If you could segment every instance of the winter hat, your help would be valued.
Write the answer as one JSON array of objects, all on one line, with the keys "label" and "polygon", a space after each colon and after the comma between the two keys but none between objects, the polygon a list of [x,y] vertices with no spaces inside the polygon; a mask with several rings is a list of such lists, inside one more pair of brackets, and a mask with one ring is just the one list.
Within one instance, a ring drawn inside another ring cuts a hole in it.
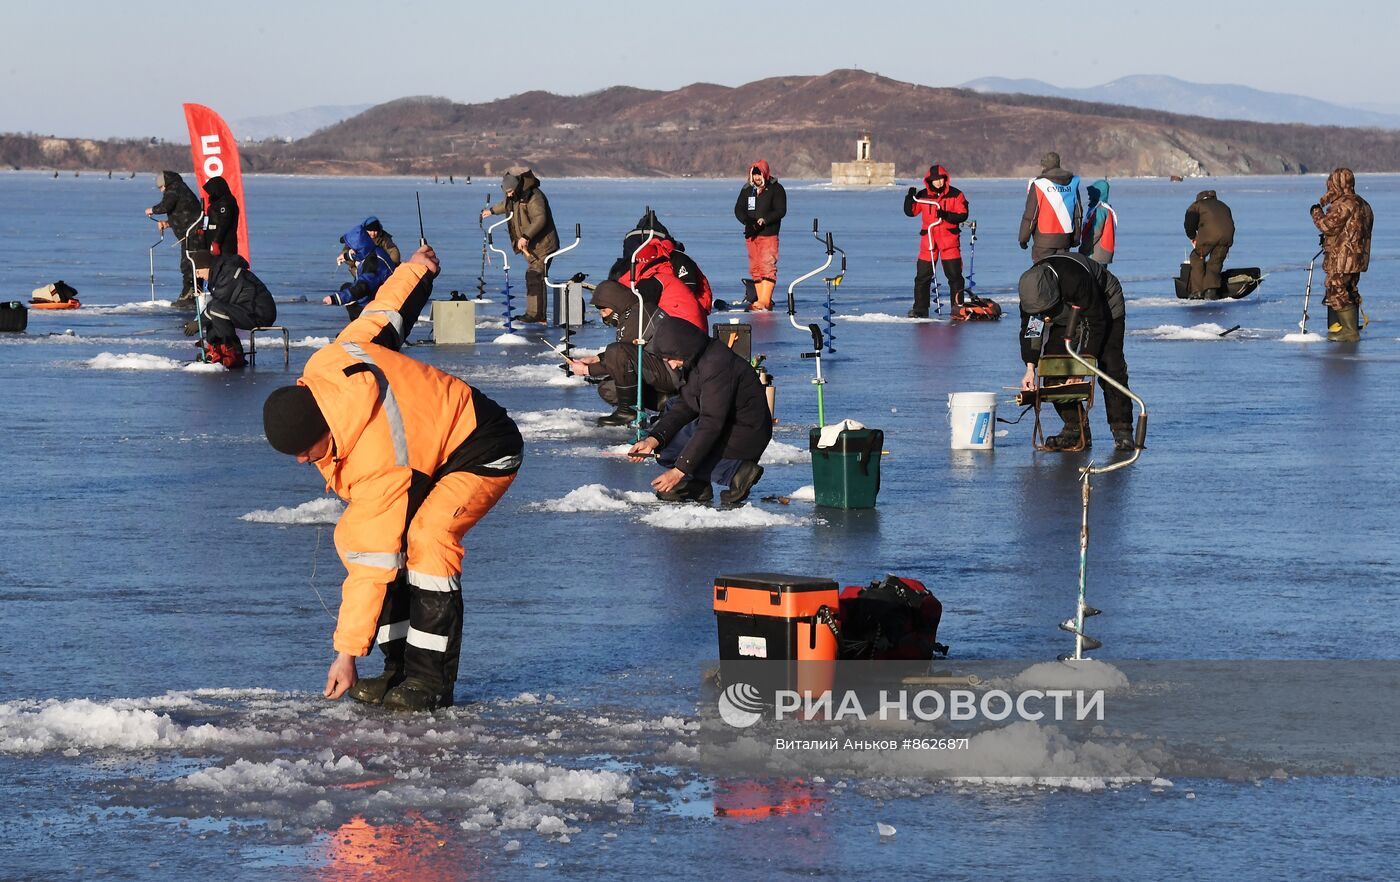
[{"label": "winter hat", "polygon": [[196,270],[207,270],[211,268],[213,260],[212,252],[199,250],[189,252],[190,258]]},{"label": "winter hat", "polygon": [[1029,315],[1043,315],[1056,310],[1060,302],[1060,294],[1056,275],[1050,267],[1043,264],[1036,264],[1020,276],[1018,288],[1021,311]]},{"label": "winter hat", "polygon": [[265,401],[263,415],[265,435],[274,449],[288,455],[297,456],[308,450],[329,431],[328,425],[309,388],[302,385],[280,387],[274,390]]},{"label": "winter hat", "polygon": [[518,191],[520,184],[520,179],[518,175],[507,173],[502,176],[502,188],[504,192]]},{"label": "winter hat", "polygon": [[1042,170],[1059,167],[1061,163],[1061,156],[1056,152],[1053,151],[1045,153],[1041,159],[1041,164]]},{"label": "winter hat", "polygon": [[363,226],[366,232],[383,232],[382,224],[376,216],[370,216],[363,221]]}]

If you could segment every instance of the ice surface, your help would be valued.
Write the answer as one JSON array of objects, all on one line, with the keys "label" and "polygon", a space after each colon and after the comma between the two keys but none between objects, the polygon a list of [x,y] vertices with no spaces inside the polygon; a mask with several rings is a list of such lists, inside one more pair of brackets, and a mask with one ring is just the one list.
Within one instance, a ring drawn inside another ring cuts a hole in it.
[{"label": "ice surface", "polygon": [[748,505],[732,509],[720,509],[691,504],[668,506],[642,516],[641,522],[659,528],[678,531],[751,528],[756,527],[797,526],[812,525],[821,521],[767,511]]},{"label": "ice surface", "polygon": [[528,364],[503,367],[491,365],[462,368],[459,372],[468,382],[485,387],[497,385],[581,387],[586,385],[583,378],[564,373],[561,368],[561,361],[555,356],[553,364],[545,365]]},{"label": "ice surface", "polygon": [[215,373],[227,370],[220,364],[180,361],[172,358],[150,354],[136,353],[117,354],[104,352],[86,361],[89,367],[99,370],[154,371],[177,371]]},{"label": "ice surface", "polygon": [[1129,332],[1133,336],[1144,336],[1159,340],[1180,341],[1193,341],[1224,340],[1254,336],[1252,332],[1246,329],[1237,330],[1225,337],[1220,336],[1228,327],[1213,323],[1203,323],[1191,326],[1183,326],[1170,324],[1157,326],[1149,329],[1140,329]]},{"label": "ice surface", "polygon": [[297,524],[336,524],[346,508],[338,498],[328,497],[309,501],[293,507],[281,507],[271,510],[256,510],[243,515],[238,519],[251,522],[288,525]]},{"label": "ice surface", "polygon": [[167,300],[144,300],[117,304],[97,304],[85,303],[77,312],[87,315],[115,315],[140,314],[172,309],[173,301]]},{"label": "ice surface", "polygon": [[760,464],[765,466],[782,465],[810,462],[811,456],[809,449],[779,441],[774,438],[769,444],[760,460]]},{"label": "ice surface", "polygon": [[306,336],[299,339],[289,339],[289,345],[294,348],[320,348],[330,344],[331,338],[327,336]]},{"label": "ice surface", "polygon": [[879,323],[922,324],[946,322],[946,319],[928,318],[912,318],[879,312],[861,314],[841,315],[836,316],[836,322]]},{"label": "ice surface", "polygon": [[640,505],[658,503],[653,493],[646,492],[614,490],[595,483],[575,489],[559,499],[533,504],[528,507],[534,510],[566,513],[626,511]]},{"label": "ice surface", "polygon": [[545,411],[511,412],[525,441],[552,440],[594,439],[606,437],[615,437],[622,431],[617,427],[598,427],[594,421],[603,413],[599,411],[588,411],[571,408],[561,408]]},{"label": "ice surface", "polygon": [[1018,674],[1014,680],[1014,686],[1019,689],[1125,689],[1129,684],[1125,675],[1112,665],[1099,661],[1085,659],[1047,662],[1034,665]]}]

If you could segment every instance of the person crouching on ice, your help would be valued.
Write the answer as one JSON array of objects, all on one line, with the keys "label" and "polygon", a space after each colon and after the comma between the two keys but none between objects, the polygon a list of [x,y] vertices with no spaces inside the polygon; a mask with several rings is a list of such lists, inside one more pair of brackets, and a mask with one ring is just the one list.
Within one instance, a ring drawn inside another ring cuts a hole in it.
[{"label": "person crouching on ice", "polygon": [[[275,450],[317,466],[330,489],[349,503],[335,530],[335,545],[347,570],[333,643],[337,654],[328,671],[324,696],[336,700],[348,691],[353,700],[404,710],[428,710],[452,705],[459,662],[463,611],[461,587],[462,537],[497,503],[517,476],[524,444],[516,425],[501,406],[466,383],[399,352],[430,295],[439,262],[426,245],[395,271],[364,311],[332,343],[313,354],[297,384],[274,390],[264,404],[264,431]],[[385,657],[383,674],[359,680],[355,658],[367,655],[376,641]]]},{"label": "person crouching on ice", "polygon": [[187,321],[185,333],[191,336],[203,330],[202,346],[206,362],[223,364],[227,369],[241,369],[247,364],[237,330],[248,331],[273,324],[277,315],[276,305],[267,287],[249,268],[248,264],[237,252],[213,256],[207,251],[192,252],[196,278],[205,281],[210,298],[199,319]]},{"label": "person crouching on ice", "polygon": [[744,501],[765,470],[757,463],[772,439],[772,422],[764,390],[749,362],[732,351],[721,338],[712,338],[684,319],[668,316],[660,321],[655,334],[645,347],[681,375],[679,391],[644,437],[629,450],[628,457],[639,462],[654,454],[666,471],[650,483],[660,500],[670,502],[708,502],[713,499],[712,482],[729,485],[721,494],[721,502],[732,506]]}]

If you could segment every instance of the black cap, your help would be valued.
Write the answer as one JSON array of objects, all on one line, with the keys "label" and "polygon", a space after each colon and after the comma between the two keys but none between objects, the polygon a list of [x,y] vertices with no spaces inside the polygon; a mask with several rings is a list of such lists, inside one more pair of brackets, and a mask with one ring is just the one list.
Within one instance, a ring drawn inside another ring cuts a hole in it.
[{"label": "black cap", "polygon": [[189,252],[191,262],[196,270],[207,270],[211,268],[213,260],[213,256],[211,252],[203,250],[195,250]]},{"label": "black cap", "polygon": [[322,439],[330,429],[312,393],[305,385],[279,387],[273,391],[265,401],[263,412],[264,429],[267,438],[273,448],[287,455],[296,456],[305,452]]}]

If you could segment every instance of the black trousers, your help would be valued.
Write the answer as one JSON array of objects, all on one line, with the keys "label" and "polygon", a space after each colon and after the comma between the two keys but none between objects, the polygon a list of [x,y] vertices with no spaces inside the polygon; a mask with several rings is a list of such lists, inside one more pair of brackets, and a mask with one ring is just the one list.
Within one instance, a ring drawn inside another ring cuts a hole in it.
[{"label": "black trousers", "polygon": [[[1124,353],[1125,319],[1116,318],[1111,320],[1102,339],[1102,345],[1096,354],[1098,367],[1110,377],[1125,386],[1129,386],[1128,369]],[[1132,400],[1099,377],[1098,382],[1102,395],[1107,422],[1111,432],[1132,431]],[[1055,405],[1057,411],[1067,425],[1077,425],[1079,406],[1072,404]]]},{"label": "black trousers", "polygon": [[239,345],[239,339],[236,330],[248,330],[268,324],[273,320],[272,316],[262,315],[256,311],[250,311],[221,300],[211,299],[206,306],[202,317],[205,339],[215,343]]},{"label": "black trousers", "polygon": [[[600,362],[606,370],[609,378],[598,386],[599,396],[613,407],[628,406],[635,407],[637,395],[636,365],[637,347],[633,344],[616,342],[608,345],[600,355]],[[664,399],[677,393],[679,389],[678,379],[659,356],[643,352],[643,406],[650,410],[659,410]]]},{"label": "black trousers", "polygon": [[[914,283],[914,309],[925,313],[929,310],[931,296],[930,292],[935,272],[934,262],[921,259],[916,261],[916,275]],[[951,302],[957,303],[965,287],[961,258],[950,258],[942,261],[944,272],[948,282]]]}]

